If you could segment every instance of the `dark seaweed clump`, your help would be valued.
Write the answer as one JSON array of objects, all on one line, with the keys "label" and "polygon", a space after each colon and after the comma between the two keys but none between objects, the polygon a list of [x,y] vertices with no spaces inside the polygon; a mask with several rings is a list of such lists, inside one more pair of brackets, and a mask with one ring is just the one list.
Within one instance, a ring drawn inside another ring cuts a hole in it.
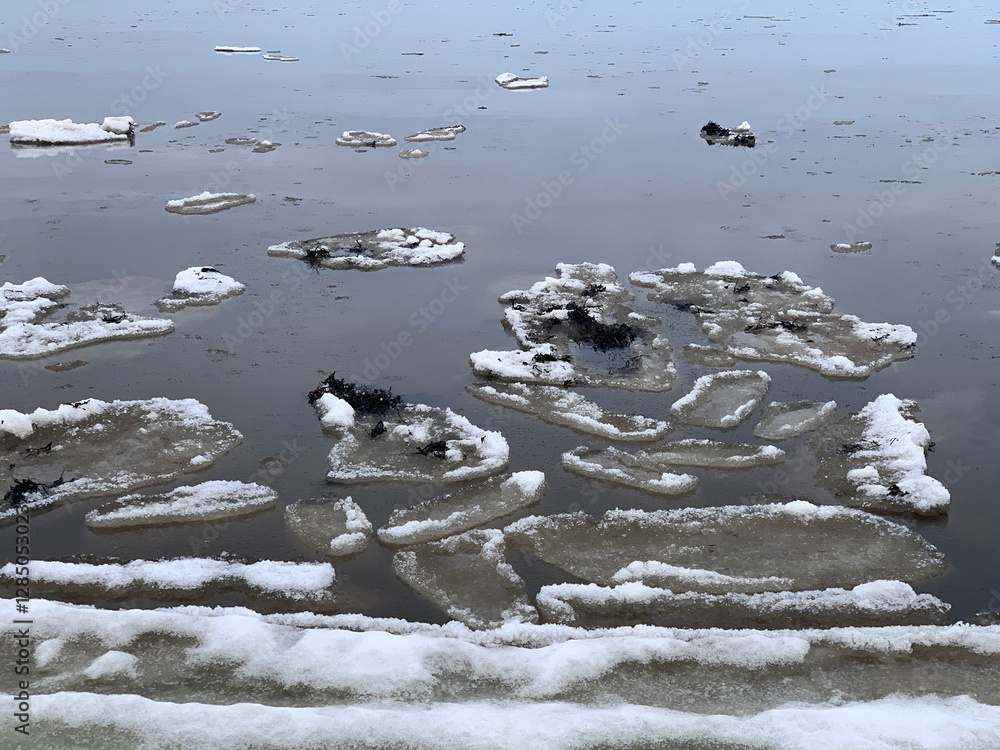
[{"label": "dark seaweed clump", "polygon": [[321,264],[323,260],[331,257],[330,250],[324,246],[320,246],[315,248],[309,248],[304,250],[303,260],[312,268],[318,268]]},{"label": "dark seaweed clump", "polygon": [[14,483],[6,492],[3,498],[3,502],[8,504],[12,507],[16,507],[26,502],[36,495],[47,495],[49,490],[63,484],[64,480],[62,477],[50,483],[40,483],[30,479],[20,479],[14,478]]},{"label": "dark seaweed clump", "polygon": [[596,320],[590,313],[571,302],[567,306],[569,322],[576,328],[576,333],[573,337],[577,342],[588,344],[598,351],[604,351],[615,348],[623,348],[629,346],[637,336],[637,330],[633,327],[623,323],[607,324]]},{"label": "dark seaweed clump", "polygon": [[701,130],[701,135],[716,137],[724,137],[729,135],[730,131],[727,129],[720,126],[713,121],[709,121]]},{"label": "dark seaweed clump", "polygon": [[417,449],[417,453],[426,456],[433,456],[442,459],[446,457],[448,447],[446,442],[440,440],[438,441],[434,441],[423,447]]},{"label": "dark seaweed clump", "polygon": [[324,395],[329,393],[349,403],[358,415],[383,415],[391,411],[397,410],[403,406],[402,397],[391,394],[391,389],[385,390],[362,384],[352,383],[339,378],[333,373],[322,382],[320,386],[307,394],[309,403],[313,404]]},{"label": "dark seaweed clump", "polygon": [[700,131],[700,136],[706,141],[708,145],[715,145],[719,144],[723,145],[742,146],[752,148],[756,146],[756,141],[755,137],[752,133],[742,132],[735,132],[727,128],[722,127],[713,121],[709,121]]}]

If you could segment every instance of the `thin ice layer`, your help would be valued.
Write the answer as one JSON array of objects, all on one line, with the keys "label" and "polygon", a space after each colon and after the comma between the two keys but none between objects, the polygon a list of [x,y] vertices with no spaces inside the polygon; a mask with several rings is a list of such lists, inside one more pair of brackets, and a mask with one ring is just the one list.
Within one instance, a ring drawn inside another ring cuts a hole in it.
[{"label": "thin ice layer", "polygon": [[764,371],[741,370],[710,374],[698,378],[690,392],[672,405],[671,412],[675,419],[683,423],[719,429],[728,429],[736,426],[750,415],[764,397],[771,383],[771,377]]},{"label": "thin ice layer", "polygon": [[506,477],[494,477],[438,498],[407,508],[399,508],[393,511],[386,524],[377,531],[379,542],[390,547],[398,547],[428,542],[463,532],[536,504],[545,492],[545,475],[538,471],[521,471]]},{"label": "thin ice layer", "polygon": [[166,493],[145,495],[133,494],[121,497],[87,513],[86,524],[92,529],[125,529],[141,526],[184,523],[194,523],[249,516],[274,507],[278,495],[272,488],[258,484],[224,480],[213,480],[190,486],[179,487]]},{"label": "thin ice layer", "polygon": [[678,593],[636,582],[607,587],[590,584],[559,584],[543,586],[535,600],[543,621],[592,628],[642,623],[668,627],[775,628],[789,629],[852,626],[925,625],[947,625],[950,606],[930,594],[916,594],[909,584],[897,581],[874,581],[858,585],[851,589],[833,588],[817,591],[711,594],[696,592]]},{"label": "thin ice layer", "polygon": [[540,77],[527,77],[523,78],[509,72],[501,74],[496,77],[495,82],[501,87],[508,90],[526,90],[543,88],[547,88],[549,84],[548,77],[544,76]]},{"label": "thin ice layer", "polygon": [[227,298],[241,294],[246,290],[243,284],[211,267],[196,266],[183,270],[176,275],[171,296],[162,298],[155,303],[161,311],[172,312],[189,305],[194,306],[215,305]]},{"label": "thin ice layer", "polygon": [[409,229],[394,228],[358,233],[352,233],[284,243],[267,248],[270,257],[289,257],[306,261],[312,265],[335,269],[379,270],[391,266],[425,266],[457,260],[464,254],[464,244],[456,241],[452,234],[419,227]]},{"label": "thin ice layer", "polygon": [[693,475],[676,473],[662,466],[656,466],[642,459],[640,453],[633,453],[614,448],[598,449],[580,447],[562,454],[561,463],[566,470],[591,479],[640,490],[658,495],[675,496],[691,493],[697,486],[699,480]]},{"label": "thin ice layer", "polygon": [[504,325],[514,334],[521,351],[482,351],[471,354],[470,361],[476,374],[490,379],[565,386],[576,385],[617,387],[653,391],[670,390],[677,375],[668,341],[653,330],[659,321],[633,312],[630,306],[633,297],[619,281],[614,268],[605,264],[557,264],[558,277],[547,277],[527,290],[515,290],[502,295],[499,300],[505,307]]},{"label": "thin ice layer", "polygon": [[0,513],[0,523],[11,522],[18,508],[28,506],[33,513],[72,500],[111,495],[169,482],[183,474],[209,467],[215,459],[240,442],[243,437],[231,424],[214,420],[205,406],[194,399],[177,400],[155,398],[150,400],[105,402],[93,399],[63,405],[53,410],[40,409],[16,417],[13,432],[0,423],[0,487],[16,488],[16,483],[30,481],[41,488],[21,493],[13,508],[10,500]]},{"label": "thin ice layer", "polygon": [[285,507],[285,522],[287,527],[308,545],[320,552],[333,557],[346,557],[358,554],[367,549],[374,528],[362,509],[351,497],[337,500],[321,499],[302,500]]},{"label": "thin ice layer", "polygon": [[393,559],[393,568],[398,577],[442,609],[452,618],[474,629],[494,628],[507,623],[537,623],[537,613],[528,601],[523,581],[506,560],[503,533],[496,529],[472,530],[440,541],[408,548],[397,552]]},{"label": "thin ice layer", "polygon": [[829,490],[840,503],[880,511],[913,513],[930,516],[947,513],[950,503],[950,493],[942,483],[927,475],[926,453],[931,447],[930,434],[924,425],[912,417],[917,408],[916,401],[900,399],[891,394],[883,394],[860,410],[823,429],[809,444],[821,463],[816,475],[818,485]]},{"label": "thin ice layer", "polygon": [[764,408],[760,420],[754,429],[754,435],[760,438],[777,441],[792,438],[816,429],[826,422],[834,415],[837,405],[835,400],[825,402],[804,401],[789,403],[772,402]]},{"label": "thin ice layer", "polygon": [[816,370],[829,377],[864,378],[896,361],[912,358],[917,335],[909,326],[867,323],[854,316],[833,314],[834,300],[817,288],[808,287],[796,274],[789,271],[767,277],[749,272],[735,261],[723,261],[700,272],[690,263],[658,271],[633,273],[629,278],[635,285],[652,288],[649,299],[692,311],[709,338],[739,359],[796,364]]},{"label": "thin ice layer", "polygon": [[168,212],[185,215],[204,215],[217,213],[238,206],[255,203],[256,198],[251,194],[247,195],[234,193],[212,193],[207,190],[202,193],[188,198],[167,201],[166,208]]},{"label": "thin ice layer", "polygon": [[5,283],[0,287],[0,358],[17,359],[28,359],[46,356],[73,348],[111,341],[163,335],[171,332],[174,326],[170,320],[145,318],[128,313],[117,303],[93,303],[69,310],[60,321],[45,321],[65,304],[61,301],[70,294],[68,287],[51,283],[41,277],[37,277],[21,284]]},{"label": "thin ice layer", "polygon": [[[618,572],[636,561],[648,561],[747,580],[744,584],[735,584],[728,590],[739,593],[848,587],[878,579],[913,581],[936,576],[945,570],[944,556],[924,539],[903,526],[858,510],[795,501],[785,504],[699,508],[645,512],[637,510],[611,510],[599,520],[582,513],[526,518],[515,522],[505,529],[508,542],[530,547],[536,556],[583,580],[609,586]],[[675,591],[705,591],[697,577],[676,580]]]},{"label": "thin ice layer", "polygon": [[572,428],[585,433],[619,441],[656,441],[672,430],[669,423],[642,416],[611,413],[581,395],[565,389],[552,386],[535,386],[519,383],[477,384],[467,387],[467,391],[481,400],[534,415],[549,423]]}]

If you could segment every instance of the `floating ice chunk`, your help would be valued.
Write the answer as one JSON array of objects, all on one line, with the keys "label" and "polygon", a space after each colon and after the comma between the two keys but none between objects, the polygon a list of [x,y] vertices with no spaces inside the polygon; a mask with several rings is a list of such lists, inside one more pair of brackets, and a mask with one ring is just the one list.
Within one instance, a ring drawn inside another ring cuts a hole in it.
[{"label": "floating ice chunk", "polygon": [[62,322],[41,322],[63,305],[58,301],[69,295],[68,287],[52,284],[40,276],[21,284],[5,283],[0,287],[0,358],[25,359],[41,357],[77,347],[120,339],[130,339],[167,334],[173,330],[173,323],[167,320],[144,318],[127,313],[119,304],[90,304],[69,311]]},{"label": "floating ice chunk", "polygon": [[713,121],[709,121],[700,131],[700,136],[710,145],[718,145],[741,146],[752,148],[757,144],[754,134],[750,132],[749,123],[745,121],[738,126],[731,129],[720,126]]},{"label": "floating ice chunk", "polygon": [[311,265],[337,269],[379,270],[391,266],[417,266],[430,265],[457,260],[464,254],[464,244],[455,240],[454,236],[448,233],[419,227],[408,230],[395,228],[359,233],[352,233],[284,243],[267,248],[270,257],[288,257],[302,259]]},{"label": "floating ice chunk", "polygon": [[657,467],[670,466],[686,466],[728,469],[743,469],[780,464],[785,461],[785,452],[773,446],[761,446],[749,444],[730,444],[710,440],[686,439],[669,443],[661,447],[638,452],[635,457],[646,465]]},{"label": "floating ice chunk", "polygon": [[439,127],[427,129],[404,138],[408,142],[449,141],[455,139],[458,134],[465,132],[466,128],[461,125],[453,125],[451,126]]},{"label": "floating ice chunk", "polygon": [[509,72],[498,75],[494,81],[503,88],[510,90],[525,90],[532,89],[547,88],[549,84],[548,77],[544,76],[535,78],[522,78]]},{"label": "floating ice chunk", "polygon": [[390,548],[425,543],[463,532],[538,503],[545,491],[544,474],[538,471],[521,471],[506,478],[494,477],[450,494],[407,508],[394,510],[387,522],[377,533],[380,542]]},{"label": "floating ice chunk", "polygon": [[656,441],[672,430],[669,423],[638,415],[612,414],[578,394],[561,388],[550,386],[533,386],[516,383],[477,384],[468,387],[467,391],[481,400],[534,415],[549,423],[569,427],[585,433],[622,441]]},{"label": "floating ice chunk", "polygon": [[132,118],[125,117],[109,117],[104,120],[104,124],[88,123],[78,124],[69,119],[59,120],[51,119],[14,121],[9,124],[10,141],[12,145],[28,146],[37,145],[43,146],[60,145],[82,145],[115,141],[128,141],[131,131],[131,127],[126,128],[124,132],[119,132],[121,125]]},{"label": "floating ice chunk", "polygon": [[671,408],[671,413],[679,422],[713,428],[726,429],[734,427],[747,418],[759,404],[770,386],[771,378],[765,371],[729,371],[702,376],[696,381],[692,391],[674,403]]},{"label": "floating ice chunk", "polygon": [[244,483],[236,481],[214,480],[191,486],[182,486],[164,494],[141,495],[137,494],[127,495],[103,505],[87,514],[86,521],[89,527],[100,529],[115,529],[164,524],[201,522],[252,515],[273,507],[278,496],[271,488],[253,483]]},{"label": "floating ice chunk", "polygon": [[711,594],[692,592],[679,593],[638,583],[627,583],[610,588],[591,584],[560,584],[543,586],[535,600],[543,621],[585,627],[613,627],[625,624],[643,623],[667,627],[770,628],[808,628],[841,626],[942,625],[947,623],[950,606],[930,594],[917,595],[908,584],[897,581],[878,581],[859,585],[851,590],[833,588],[817,591]]},{"label": "floating ice chunk", "polygon": [[421,149],[414,149],[410,150],[403,150],[399,152],[399,157],[403,159],[417,159],[424,158],[429,155],[429,152]]},{"label": "floating ice chunk", "polygon": [[685,357],[693,363],[711,367],[730,367],[735,363],[736,359],[729,353],[716,347],[699,345],[700,344],[686,344],[683,350]]},{"label": "floating ice chunk", "polygon": [[795,437],[817,428],[826,422],[835,414],[837,403],[832,400],[827,402],[813,402],[803,401],[791,403],[772,402],[764,408],[760,420],[754,429],[754,435],[760,438],[777,441]]},{"label": "floating ice chunk", "polygon": [[213,268],[195,266],[178,273],[175,279],[172,296],[157,300],[155,304],[161,311],[173,312],[189,305],[194,306],[215,305],[227,298],[241,294],[245,291],[245,286],[234,279],[221,273]]},{"label": "floating ice chunk", "polygon": [[470,361],[476,374],[488,378],[546,384],[608,386],[663,392],[672,387],[676,373],[668,342],[653,331],[657,320],[639,316],[631,310],[632,295],[619,282],[614,268],[605,264],[558,264],[558,277],[548,277],[526,290],[515,290],[502,295],[499,300],[505,307],[504,323],[512,332],[523,351],[503,352],[487,350],[471,354]]},{"label": "floating ice chunk", "polygon": [[614,448],[598,449],[580,447],[569,452],[563,453],[561,458],[563,467],[567,470],[585,477],[645,491],[654,494],[672,496],[686,494],[697,488],[698,478],[691,475],[673,473],[661,467],[654,467],[641,459],[638,455]]},{"label": "floating ice chunk", "polygon": [[717,264],[698,274],[691,264],[650,272],[634,273],[630,278],[637,286],[652,287],[649,299],[687,309],[694,313],[709,339],[739,359],[796,364],[816,370],[829,377],[864,378],[896,361],[912,358],[917,334],[906,325],[871,324],[849,315],[838,316],[832,313],[834,301],[819,289],[806,286],[797,275],[787,271],[767,278],[750,273],[737,263],[731,261]]},{"label": "floating ice chunk", "polygon": [[196,116],[199,122],[206,122],[213,121],[221,117],[222,113],[217,111],[205,111],[196,113]]},{"label": "floating ice chunk", "polygon": [[238,206],[255,203],[255,196],[232,193],[213,193],[206,191],[198,195],[187,198],[168,201],[165,208],[168,212],[186,215],[203,215],[215,213]]},{"label": "floating ice chunk", "polygon": [[537,623],[537,613],[528,601],[523,581],[505,559],[504,533],[495,529],[469,531],[460,535],[396,552],[392,566],[398,577],[442,609],[451,617],[474,629],[494,628],[507,623]]},{"label": "floating ice chunk", "polygon": [[174,129],[183,129],[196,126],[201,123],[197,121],[181,120],[174,124]]},{"label": "floating ice chunk", "polygon": [[[783,505],[731,506],[650,512],[635,510],[611,510],[599,521],[582,513],[525,518],[505,528],[507,542],[531,547],[538,557],[585,581],[609,586],[617,573],[635,561],[654,561],[677,567],[714,572],[728,576],[759,580],[760,585],[746,584],[735,590],[750,593],[779,589],[802,590],[852,586],[878,579],[913,581],[941,574],[946,566],[940,552],[908,528],[862,511],[834,506],[818,506],[800,501]],[[698,580],[687,580],[686,589],[702,591]],[[774,576],[786,580],[782,586],[766,583]],[[685,590],[685,580],[675,580],[675,591]]]},{"label": "floating ice chunk", "polygon": [[389,135],[381,133],[368,131],[344,131],[341,136],[336,139],[337,145],[355,148],[368,147],[372,148],[383,147],[391,147],[397,145],[397,141]]},{"label": "floating ice chunk", "polygon": [[361,508],[348,496],[341,500],[316,499],[299,501],[285,508],[285,520],[286,526],[307,544],[320,552],[335,557],[346,557],[358,554],[366,549],[373,532],[373,527]]},{"label": "floating ice chunk", "polygon": [[261,47],[247,47],[229,46],[219,45],[214,48],[214,51],[224,53],[257,53],[261,52]]},{"label": "floating ice chunk", "polygon": [[854,253],[863,252],[871,249],[873,245],[871,242],[858,242],[854,243],[838,243],[830,246],[834,252],[843,253]]},{"label": "floating ice chunk", "polygon": [[926,453],[931,443],[929,434],[924,425],[913,418],[917,402],[900,399],[891,394],[883,394],[868,404],[858,413],[849,415],[823,429],[809,444],[821,462],[816,475],[818,485],[830,490],[839,501],[858,507],[893,512],[906,512],[932,516],[947,513],[950,503],[950,493],[942,483],[927,475]]},{"label": "floating ice chunk", "polygon": [[107,132],[122,135],[128,135],[133,132],[135,123],[131,116],[109,116],[104,119],[101,128]]},{"label": "floating ice chunk", "polygon": [[269,153],[275,150],[282,145],[281,143],[273,142],[266,140],[260,142],[252,149],[252,153]]},{"label": "floating ice chunk", "polygon": [[268,61],[290,62],[294,62],[299,61],[299,58],[295,57],[269,53],[262,55],[262,59]]},{"label": "floating ice chunk", "polygon": [[142,128],[139,132],[150,132],[154,130],[159,127],[165,126],[167,125],[166,121],[161,120],[153,123]]}]

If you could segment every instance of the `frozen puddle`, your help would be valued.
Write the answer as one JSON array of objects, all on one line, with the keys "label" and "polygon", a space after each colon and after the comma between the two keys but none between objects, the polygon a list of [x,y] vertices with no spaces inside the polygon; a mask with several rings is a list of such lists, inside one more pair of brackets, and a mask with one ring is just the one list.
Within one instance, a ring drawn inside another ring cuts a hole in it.
[{"label": "frozen puddle", "polygon": [[192,267],[178,273],[174,282],[172,295],[156,301],[157,308],[165,312],[174,312],[188,306],[201,306],[218,304],[224,299],[241,294],[246,290],[244,285],[210,267]]},{"label": "frozen puddle", "polygon": [[253,483],[223,480],[213,480],[190,486],[182,486],[164,494],[141,495],[137,494],[127,495],[99,507],[86,515],[87,525],[93,529],[126,529],[141,526],[203,522],[249,516],[274,507],[278,495],[271,488]]},{"label": "frozen puddle", "polygon": [[632,488],[659,495],[676,496],[692,492],[697,486],[698,478],[688,474],[677,474],[660,467],[652,466],[638,454],[620,450],[616,448],[596,449],[580,447],[561,455],[562,466],[568,471],[588,478]]},{"label": "frozen puddle", "polygon": [[537,416],[546,422],[575,429],[581,432],[619,441],[656,441],[672,430],[669,423],[637,415],[612,414],[578,394],[556,386],[533,386],[520,383],[499,383],[477,384],[467,387],[467,391],[478,399]]},{"label": "frozen puddle", "polygon": [[407,508],[394,510],[387,522],[377,533],[380,543],[390,547],[398,547],[424,543],[460,533],[511,514],[538,503],[545,491],[545,475],[538,471],[521,471],[506,478],[495,477],[435,499]]},{"label": "frozen puddle", "polygon": [[465,132],[466,128],[461,125],[454,125],[442,127],[432,128],[404,137],[406,142],[414,142],[447,141],[454,140],[458,134]]},{"label": "frozen puddle", "polygon": [[942,553],[908,528],[859,510],[794,501],[786,504],[685,509],[665,511],[609,510],[600,521],[582,513],[526,518],[509,525],[505,531],[507,542],[530,547],[539,558],[585,581],[606,585],[623,579],[635,581],[633,562],[641,566],[643,583],[677,591],[700,591],[706,593],[756,593],[779,590],[804,590],[854,586],[876,580],[916,581],[943,573],[946,567]]},{"label": "frozen puddle", "polygon": [[[31,565],[31,583],[36,595],[65,597],[68,601],[96,604],[134,599],[173,600],[202,600],[217,594],[237,591],[254,600],[255,606],[287,608],[293,604],[329,611],[333,602],[334,570],[330,564],[263,561],[250,563],[204,558],[182,558],[170,560],[136,560],[126,563],[87,563],[32,560]],[[0,569],[0,584],[11,587],[16,576],[16,567],[9,563]]]},{"label": "frozen puddle", "polygon": [[764,408],[760,420],[754,429],[754,435],[759,438],[775,441],[793,438],[820,427],[834,415],[837,407],[836,401],[831,400],[827,402],[811,402],[805,401],[789,403],[772,402]]},{"label": "frozen puddle", "polygon": [[397,145],[397,142],[394,138],[387,134],[368,131],[344,131],[341,136],[336,139],[336,144],[342,146],[354,148],[359,148],[366,147],[370,148],[385,147],[391,147]]},{"label": "frozen puddle", "polygon": [[771,383],[771,378],[765,371],[738,371],[729,371],[702,376],[696,381],[692,391],[674,403],[671,408],[671,414],[682,423],[727,430],[736,426],[750,415],[764,397]]},{"label": "frozen puddle", "polygon": [[90,123],[76,124],[69,119],[61,120],[50,119],[15,121],[9,124],[10,143],[14,146],[82,145],[121,141],[127,142],[132,135],[134,122],[131,117],[106,117],[102,124]]},{"label": "frozen puddle", "polygon": [[516,337],[520,351],[482,351],[471,354],[470,361],[476,375],[490,379],[559,385],[607,386],[662,392],[672,387],[676,374],[668,341],[654,332],[653,327],[660,321],[635,314],[630,307],[633,297],[619,282],[614,269],[607,264],[558,264],[558,277],[548,277],[526,290],[515,290],[502,295],[499,300],[504,307],[504,324]]},{"label": "frozen puddle", "polygon": [[698,272],[692,263],[652,272],[634,272],[630,278],[635,285],[652,288],[649,299],[692,311],[710,340],[741,360],[796,364],[816,370],[829,377],[864,378],[896,361],[912,358],[917,335],[909,326],[867,323],[854,316],[833,314],[834,300],[819,289],[807,286],[797,275],[788,271],[767,277],[751,273],[734,261],[724,261]]},{"label": "frozen puddle", "polygon": [[66,305],[61,301],[71,293],[67,287],[50,283],[42,277],[37,277],[21,284],[5,283],[0,287],[0,358],[25,359],[42,357],[77,347],[122,339],[132,339],[169,334],[173,329],[173,322],[162,319],[143,318],[126,312],[121,305],[113,303],[93,303],[70,310],[61,322],[42,322],[50,315]]},{"label": "frozen puddle", "polygon": [[822,430],[809,445],[821,462],[816,477],[818,485],[829,490],[837,500],[846,504],[874,510],[910,513],[932,516],[947,513],[950,503],[950,493],[942,483],[926,474],[926,453],[931,444],[930,436],[924,425],[912,418],[917,406],[914,401],[900,399],[891,394],[883,394],[868,404],[858,413],[849,415]]},{"label": "frozen puddle", "polygon": [[285,525],[306,544],[319,552],[334,557],[347,557],[361,553],[367,548],[373,531],[372,525],[360,507],[348,496],[341,500],[318,499],[302,500],[287,506],[285,510]]},{"label": "frozen puddle", "polygon": [[106,402],[90,399],[48,410],[40,408],[26,415],[12,410],[0,410],[0,487],[9,487],[0,516],[0,523],[9,522],[23,506],[36,511],[68,501],[110,495],[168,482],[183,474],[206,468],[218,457],[239,443],[242,437],[231,424],[214,420],[205,406],[193,399],[175,400],[156,398],[148,400]]},{"label": "frozen puddle", "polygon": [[389,481],[454,483],[497,475],[507,467],[509,446],[500,433],[483,430],[449,409],[442,409],[420,404],[407,404],[391,392],[346,382],[332,375],[308,396],[319,415],[322,428],[336,438],[337,442],[329,454],[331,469],[327,478],[333,482],[354,483]]},{"label": "frozen puddle", "polygon": [[508,90],[525,90],[545,88],[549,87],[549,82],[548,77],[522,78],[509,72],[501,74],[496,77],[495,82],[501,87]]},{"label": "frozen puddle", "polygon": [[474,629],[494,628],[507,623],[537,623],[537,613],[528,600],[523,581],[506,561],[503,532],[495,529],[469,531],[460,535],[395,552],[393,568],[399,578],[443,610],[452,618]]},{"label": "frozen puddle", "polygon": [[535,600],[543,621],[592,628],[609,627],[641,623],[667,627],[770,628],[790,629],[844,626],[947,625],[950,606],[929,594],[916,594],[908,584],[897,581],[875,581],[856,586],[849,590],[834,588],[818,591],[711,594],[692,592],[679,593],[638,583],[627,583],[611,588],[590,584],[559,584],[543,586]]},{"label": "frozen puddle", "polygon": [[239,206],[254,203],[256,199],[254,195],[247,195],[232,193],[213,193],[206,191],[198,195],[182,199],[168,201],[165,208],[168,212],[185,215],[203,215],[216,213]]},{"label": "frozen puddle", "polygon": [[269,247],[268,255],[272,257],[288,257],[303,260],[311,265],[335,269],[379,270],[392,266],[415,266],[430,265],[457,260],[464,254],[464,244],[455,240],[454,236],[448,233],[418,227],[411,229],[393,228],[360,233],[352,233],[306,240],[288,242]]}]

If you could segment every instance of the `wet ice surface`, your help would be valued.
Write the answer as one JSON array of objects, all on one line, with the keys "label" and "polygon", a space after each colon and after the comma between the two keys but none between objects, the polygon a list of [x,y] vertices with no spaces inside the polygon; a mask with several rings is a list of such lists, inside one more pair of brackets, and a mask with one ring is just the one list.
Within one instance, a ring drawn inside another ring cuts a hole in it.
[{"label": "wet ice surface", "polygon": [[267,61],[290,62],[298,62],[300,58],[278,54],[262,54],[262,59]]},{"label": "wet ice surface", "polygon": [[180,487],[163,494],[133,494],[124,496],[103,505],[87,514],[86,523],[91,529],[130,529],[135,527],[211,521],[249,516],[274,507],[278,495],[271,488],[254,483],[223,480],[212,480],[197,485]]},{"label": "wet ice surface", "polygon": [[398,551],[393,558],[393,567],[398,577],[446,611],[450,617],[474,629],[494,628],[506,623],[537,623],[537,613],[528,600],[523,581],[505,559],[504,533],[496,529],[472,530],[437,542],[432,542]]},{"label": "wet ice surface", "polygon": [[853,243],[838,243],[831,245],[831,250],[838,253],[855,253],[864,252],[870,250],[873,246],[871,242],[857,242]]},{"label": "wet ice surface", "polygon": [[419,149],[415,149],[411,150],[403,150],[399,152],[399,157],[403,159],[415,159],[424,158],[429,155],[429,152]]},{"label": "wet ice surface", "polygon": [[467,387],[468,392],[480,400],[537,416],[546,422],[571,428],[589,434],[620,441],[656,441],[671,431],[670,423],[638,415],[613,414],[577,393],[553,386],[544,386],[497,382],[489,384],[477,384]]},{"label": "wet ice surface", "polygon": [[168,212],[185,215],[203,215],[212,214],[239,206],[254,203],[256,199],[254,195],[245,195],[233,193],[213,193],[205,191],[200,194],[187,198],[168,201],[165,208]]},{"label": "wet ice surface", "polygon": [[59,120],[51,119],[14,121],[9,124],[10,143],[14,146],[43,146],[88,144],[118,141],[128,141],[131,134],[133,121],[131,117],[107,117],[102,124],[90,123],[78,124],[69,119]]},{"label": "wet ice surface", "polygon": [[505,306],[504,324],[514,335],[522,351],[480,351],[472,354],[470,360],[475,374],[491,379],[561,385],[605,386],[664,392],[672,387],[676,376],[669,343],[653,329],[658,321],[635,313],[630,306],[634,296],[619,282],[615,269],[605,264],[558,264],[558,277],[548,277],[526,290],[515,290],[502,295],[499,301]]},{"label": "wet ice surface", "polygon": [[548,76],[523,78],[511,73],[504,73],[497,76],[495,81],[500,87],[510,90],[525,90],[547,88],[549,84]]},{"label": "wet ice surface", "polygon": [[28,507],[32,513],[72,500],[111,495],[170,481],[178,476],[210,466],[216,458],[240,442],[242,436],[228,423],[214,420],[205,406],[193,399],[175,400],[157,398],[148,400],[105,402],[93,399],[63,405],[54,410],[38,409],[25,415],[11,410],[0,411],[0,486],[10,488],[26,480],[44,487],[21,494],[22,500],[12,506],[10,498],[0,512],[0,523],[9,523],[20,508]]},{"label": "wet ice surface", "polygon": [[363,511],[349,496],[341,500],[319,499],[302,500],[285,507],[285,525],[309,546],[323,554],[334,557],[347,557],[361,553],[366,549],[372,536],[373,528]]},{"label": "wet ice surface", "polygon": [[496,520],[538,503],[545,491],[544,473],[536,471],[521,471],[507,477],[495,477],[414,506],[394,510],[385,525],[377,530],[378,539],[384,546],[397,547],[419,544],[444,538]]},{"label": "wet ice surface", "polygon": [[686,439],[669,443],[661,447],[642,451],[642,461],[648,461],[652,465],[669,465],[702,467],[726,469],[740,469],[779,464],[785,460],[785,452],[772,446],[761,446],[749,444],[727,443],[701,439]]},{"label": "wet ice surface", "polygon": [[927,475],[926,453],[931,445],[930,435],[925,426],[914,418],[917,407],[916,402],[885,394],[866,405],[859,413],[849,415],[823,429],[809,444],[821,462],[816,477],[818,485],[828,489],[839,502],[868,509],[933,516],[947,513],[950,505],[950,492],[941,482]]},{"label": "wet ice surface", "polygon": [[[879,579],[917,581],[942,573],[946,567],[941,552],[905,527],[861,511],[832,506],[820,507],[801,500],[785,504],[750,507],[732,506],[648,512],[633,510],[609,510],[600,521],[581,513],[525,518],[510,525],[505,531],[508,543],[527,546],[541,559],[585,581],[608,585],[614,581],[617,573],[633,563],[663,563],[672,567],[667,570],[652,566],[653,576],[641,579],[650,584],[676,591],[719,592],[719,573],[733,580],[722,580],[722,592],[743,593],[849,587]],[[676,575],[672,568],[683,568],[688,574]],[[704,582],[696,574],[707,572]]]},{"label": "wet ice surface", "polygon": [[833,400],[826,402],[805,402],[783,403],[773,402],[767,405],[762,412],[760,420],[754,428],[754,435],[759,438],[776,441],[784,440],[795,437],[816,429],[828,421],[834,415],[837,405]]},{"label": "wet ice surface", "polygon": [[765,371],[729,371],[702,376],[696,381],[692,390],[672,405],[671,413],[679,422],[719,429],[731,428],[748,418],[763,398],[771,384],[771,378]]},{"label": "wet ice surface", "polygon": [[817,288],[809,287],[795,274],[788,271],[768,277],[749,272],[734,261],[715,263],[700,273],[692,263],[653,272],[636,272],[629,277],[635,285],[653,288],[648,297],[652,300],[681,307],[692,311],[711,341],[720,345],[738,359],[796,364],[814,369],[829,377],[864,378],[894,362],[912,358],[917,335],[909,326],[865,322],[854,316],[833,314],[834,300]]},{"label": "wet ice surface", "polygon": [[397,145],[397,141],[390,135],[376,132],[357,130],[353,131],[345,131],[336,140],[337,145],[355,148],[359,148],[366,147],[370,148],[385,147],[391,147]]},{"label": "wet ice surface", "polygon": [[562,455],[562,465],[568,471],[591,479],[641,490],[652,494],[672,496],[690,493],[697,487],[698,478],[688,474],[677,473],[644,459],[642,452],[632,453],[615,448],[597,449],[579,447]]},{"label": "wet ice surface", "polygon": [[736,358],[727,352],[716,347],[693,344],[686,344],[683,350],[684,356],[693,363],[711,367],[729,367],[735,364]]},{"label": "wet ice surface", "polygon": [[231,277],[225,275],[213,268],[195,266],[178,273],[174,282],[172,295],[156,301],[157,308],[165,312],[173,312],[190,305],[194,306],[215,305],[227,298],[243,293],[246,287]]},{"label": "wet ice surface", "polygon": [[74,348],[108,341],[164,335],[173,331],[173,323],[163,319],[145,318],[128,313],[117,303],[92,303],[70,309],[59,322],[47,320],[55,313],[66,306],[64,301],[70,293],[67,287],[50,283],[41,276],[19,284],[5,282],[0,288],[0,358],[19,359],[39,358]]},{"label": "wet ice surface", "polygon": [[411,135],[404,137],[407,142],[449,141],[455,139],[458,134],[465,132],[466,128],[462,125],[454,125],[450,126],[438,127],[423,130]]},{"label": "wet ice surface", "polygon": [[392,266],[426,266],[457,260],[464,254],[464,243],[455,241],[454,236],[449,233],[418,227],[410,229],[393,228],[366,232],[345,234],[306,240],[287,242],[269,247],[268,255],[272,257],[287,257],[301,259],[312,265],[335,269],[379,270]]}]

